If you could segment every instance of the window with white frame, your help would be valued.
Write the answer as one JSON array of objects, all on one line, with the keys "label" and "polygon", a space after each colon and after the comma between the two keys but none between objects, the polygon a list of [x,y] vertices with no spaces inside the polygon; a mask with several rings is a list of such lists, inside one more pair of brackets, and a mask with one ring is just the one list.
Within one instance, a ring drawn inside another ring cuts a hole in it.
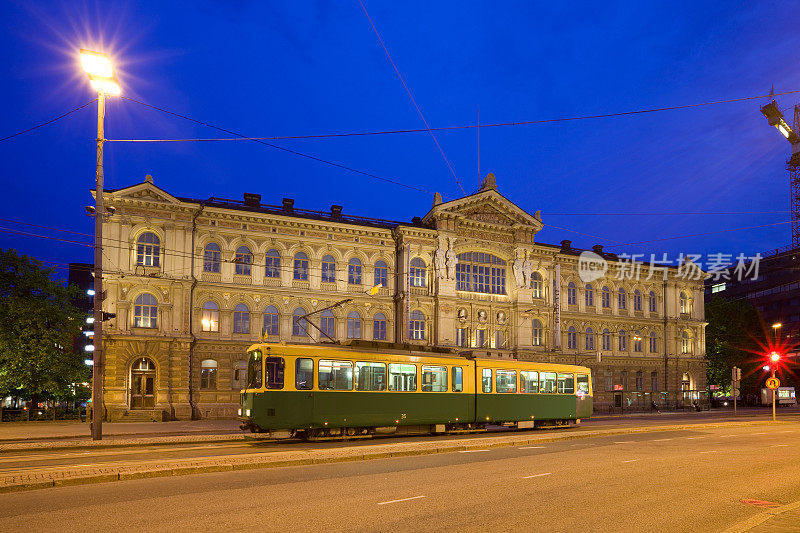
[{"label": "window with white frame", "polygon": [[201,331],[208,332],[219,332],[219,307],[214,301],[208,301],[204,303],[202,310],[201,323]]},{"label": "window with white frame", "polygon": [[477,252],[466,252],[457,255],[458,261],[456,265],[456,289],[463,291],[496,294],[506,294],[506,261],[489,253]]},{"label": "window with white frame", "polygon": [[687,314],[691,313],[691,300],[687,293],[681,290],[680,295],[680,312],[683,314]]},{"label": "window with white frame", "polygon": [[248,334],[250,333],[250,314],[248,306],[244,303],[240,303],[235,306],[233,316],[233,333]]},{"label": "window with white frame", "polygon": [[206,244],[204,251],[204,257],[203,268],[204,272],[216,273],[220,273],[221,265],[221,249],[219,245],[213,242]]},{"label": "window with white frame", "polygon": [[543,298],[543,280],[542,275],[538,272],[533,272],[531,275],[531,279],[530,283],[532,291],[532,298]]},{"label": "window with white frame", "polygon": [[320,319],[321,325],[320,330],[331,338],[335,338],[335,318],[331,310],[326,310],[321,313],[321,317]]},{"label": "window with white frame", "polygon": [[426,286],[426,265],[425,261],[418,257],[411,260],[409,272],[410,278],[410,285],[413,286],[422,287]]},{"label": "window with white frame", "polygon": [[[336,283],[336,265],[334,257],[330,255],[326,255],[322,258],[321,265],[321,281],[325,283]],[[295,261],[297,261],[297,256],[295,256]],[[294,279],[300,279],[299,277]]]},{"label": "window with white frame", "polygon": [[268,336],[275,335],[279,335],[279,314],[278,310],[275,306],[269,305],[264,311],[264,334]]},{"label": "window with white frame", "polygon": [[145,328],[157,328],[157,315],[158,303],[156,297],[148,293],[143,293],[138,296],[134,303],[134,327]]},{"label": "window with white frame", "polygon": [[587,308],[594,307],[594,292],[593,288],[591,284],[586,284],[584,293],[585,297],[585,305]]},{"label": "window with white frame", "polygon": [[425,340],[425,316],[420,310],[415,310],[410,313],[409,332],[409,338],[416,340]]},{"label": "window with white frame", "polygon": [[374,281],[373,286],[377,286],[388,287],[388,269],[387,265],[384,261],[380,260],[375,263],[374,272]]},{"label": "window with white frame", "polygon": [[305,281],[308,280],[309,264],[308,256],[303,252],[297,252],[294,257],[293,272],[293,279],[297,280],[301,280]]},{"label": "window with white frame", "polygon": [[235,275],[250,276],[251,274],[251,268],[253,257],[250,249],[246,246],[241,246],[237,248],[234,259],[235,267]]},{"label": "window with white frame", "polygon": [[157,267],[160,265],[160,239],[154,232],[144,232],[137,238],[137,250],[136,263],[138,266]]},{"label": "window with white frame", "polygon": [[382,313],[376,313],[373,318],[373,340],[386,340],[387,330],[387,321],[386,316]]},{"label": "window with white frame", "polygon": [[270,278],[280,278],[280,254],[276,249],[272,249],[265,253],[265,277]]},{"label": "window with white frame", "polygon": [[348,284],[353,285],[362,285],[362,264],[359,259],[354,257],[349,260],[348,265]]},{"label": "window with white frame", "polygon": [[543,346],[543,329],[542,322],[538,319],[534,319],[532,322],[532,346]]},{"label": "window with white frame", "polygon": [[361,339],[361,327],[362,323],[360,314],[356,311],[352,311],[348,314],[347,321],[347,339]]},{"label": "window with white frame", "polygon": [[693,351],[693,342],[691,334],[688,330],[683,330],[681,337],[681,354],[691,354]]},{"label": "window with white frame", "polygon": [[201,379],[200,388],[206,390],[212,390],[217,388],[217,361],[210,359],[206,359],[201,362]]}]

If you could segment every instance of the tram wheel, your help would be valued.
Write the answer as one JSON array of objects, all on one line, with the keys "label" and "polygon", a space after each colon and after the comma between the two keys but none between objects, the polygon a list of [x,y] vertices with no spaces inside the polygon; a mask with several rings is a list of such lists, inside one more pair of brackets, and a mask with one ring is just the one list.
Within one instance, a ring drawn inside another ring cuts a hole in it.
[{"label": "tram wheel", "polygon": [[345,432],[346,436],[353,437],[351,436],[356,436],[359,432],[356,428],[350,427],[349,427],[345,429]]}]

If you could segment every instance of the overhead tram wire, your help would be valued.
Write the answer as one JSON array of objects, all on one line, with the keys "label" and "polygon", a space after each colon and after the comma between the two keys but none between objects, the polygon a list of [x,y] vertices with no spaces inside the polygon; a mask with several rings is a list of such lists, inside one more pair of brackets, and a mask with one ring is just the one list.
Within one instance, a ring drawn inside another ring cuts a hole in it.
[{"label": "overhead tram wire", "polygon": [[361,7],[375,34],[385,54],[402,84],[407,94],[424,124],[427,130],[434,142],[463,195],[466,196],[466,192],[460,182],[451,164],[445,154],[438,140],[429,125],[398,68],[391,56],[386,45],[368,12],[362,0],[358,0]]},{"label": "overhead tram wire", "polygon": [[[214,129],[237,136],[234,140],[245,140],[257,142],[266,146],[295,155],[361,175],[417,191],[432,195],[432,192],[418,186],[410,185],[351,167],[335,162],[270,143],[268,143],[263,139],[248,137],[240,133],[217,126],[177,113],[128,97],[120,96],[121,99],[127,100],[138,104],[147,107]],[[118,140],[114,141],[107,139],[104,142],[160,142],[155,140],[143,141],[145,140],[133,141]]]},{"label": "overhead tram wire", "polygon": [[96,98],[84,104],[58,116],[29,128],[7,136],[0,138],[0,142],[2,142],[29,132],[50,124],[55,122],[63,118],[88,106],[97,101],[97,98]]},{"label": "overhead tram wire", "polygon": [[800,93],[800,89],[780,93],[713,101],[691,104],[593,115],[584,115],[535,120],[505,122],[482,124],[471,124],[423,128],[418,128],[357,132],[277,136],[246,137],[234,132],[227,130],[127,97],[121,96],[121,98],[225,132],[238,136],[234,138],[183,138],[161,139],[106,139],[106,142],[214,142],[239,141],[286,140],[320,139],[329,138],[400,134],[473,129],[478,128],[492,128],[542,124],[617,117],[685,109],[745,101],[756,100],[778,96]]}]

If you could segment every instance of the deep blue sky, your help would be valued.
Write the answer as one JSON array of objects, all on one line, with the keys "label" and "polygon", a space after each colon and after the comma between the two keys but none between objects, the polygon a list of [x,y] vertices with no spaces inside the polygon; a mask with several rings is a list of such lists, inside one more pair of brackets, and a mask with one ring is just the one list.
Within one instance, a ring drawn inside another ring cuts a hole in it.
[{"label": "deep blue sky", "polygon": [[[253,136],[294,135],[423,127],[422,123],[379,44],[358,2],[104,2],[4,2],[0,7],[2,137],[62,113],[94,97],[78,64],[77,49],[85,47],[111,52],[126,96]],[[800,47],[798,2],[381,2],[366,0],[368,11],[431,126],[471,124],[501,122],[609,113],[744,97],[800,89],[797,51]],[[481,130],[479,175],[476,129],[436,134],[466,191],[473,192],[486,172],[495,172],[500,192],[530,213],[542,209],[544,222],[624,243],[784,221],[789,213],[726,216],[576,217],[554,213],[717,211],[789,211],[788,180],[784,165],[790,147],[762,117],[758,100],[691,109],[614,118]],[[297,207],[324,210],[341,203],[346,213],[400,220],[426,214],[433,197],[248,142],[235,143],[106,145],[106,187],[119,189],[152,174],[156,184],[178,196],[241,198],[243,192],[258,192],[265,203],[279,204],[283,196],[295,198]],[[95,106],[41,129],[0,143],[3,189],[0,218],[92,233],[92,222],[84,213],[94,175]],[[428,133],[384,136],[282,141],[280,145],[454,198],[461,193]],[[106,133],[109,138],[215,137],[223,134],[126,101],[108,103]],[[752,253],[790,243],[789,224],[622,248],[614,251]],[[0,245],[56,262],[91,260],[90,250],[70,244],[0,233]],[[539,233],[539,241],[553,243],[568,238],[581,247],[610,242],[550,227]],[[90,237],[70,235],[0,221],[0,226],[88,241]],[[777,98],[780,106],[790,111],[800,94]]]}]

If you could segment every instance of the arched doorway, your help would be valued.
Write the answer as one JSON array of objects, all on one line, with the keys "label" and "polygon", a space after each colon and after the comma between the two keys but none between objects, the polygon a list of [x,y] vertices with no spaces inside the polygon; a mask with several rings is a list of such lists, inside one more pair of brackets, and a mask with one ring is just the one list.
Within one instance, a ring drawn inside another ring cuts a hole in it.
[{"label": "arched doorway", "polygon": [[684,372],[682,376],[681,383],[682,401],[686,404],[690,403],[692,399],[692,386],[691,377],[688,372]]},{"label": "arched doorway", "polygon": [[130,387],[131,409],[153,409],[155,405],[155,386],[156,369],[154,363],[148,358],[143,357],[134,361],[131,370],[131,383]]}]

